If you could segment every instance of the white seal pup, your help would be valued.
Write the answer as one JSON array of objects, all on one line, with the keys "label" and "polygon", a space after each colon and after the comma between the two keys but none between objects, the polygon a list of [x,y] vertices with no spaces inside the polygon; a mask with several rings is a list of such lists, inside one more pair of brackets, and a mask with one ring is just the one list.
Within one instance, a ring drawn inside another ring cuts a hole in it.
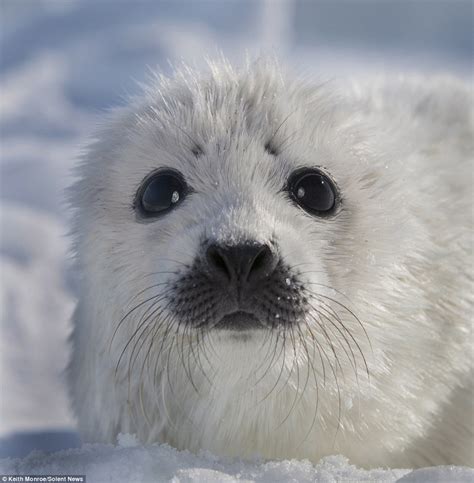
[{"label": "white seal pup", "polygon": [[273,62],[260,61],[237,70],[221,61],[202,74],[183,67],[171,78],[158,78],[140,97],[112,115],[86,153],[71,195],[75,213],[75,248],[77,265],[82,277],[80,299],[74,316],[73,351],[69,371],[70,389],[82,437],[88,442],[114,442],[118,433],[135,433],[141,442],[166,442],[179,449],[206,450],[224,456],[309,459],[314,462],[326,455],[341,453],[360,466],[414,467],[444,464],[472,464],[472,405],[470,397],[471,331],[472,124],[470,91],[462,82],[451,79],[408,79],[338,85],[331,83],[315,85],[285,76]]}]

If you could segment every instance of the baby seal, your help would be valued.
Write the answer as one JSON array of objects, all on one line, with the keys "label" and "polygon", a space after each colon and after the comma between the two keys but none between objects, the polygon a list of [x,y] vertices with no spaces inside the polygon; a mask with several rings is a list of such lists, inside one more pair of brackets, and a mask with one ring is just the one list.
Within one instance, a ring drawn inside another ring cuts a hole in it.
[{"label": "baby seal", "polygon": [[314,84],[287,76],[271,61],[261,61],[236,69],[221,60],[203,74],[183,66],[172,78],[157,77],[141,96],[111,116],[85,154],[72,190],[76,262],[81,275],[80,297],[74,317],[73,351],[68,373],[72,398],[83,440],[91,442],[114,442],[118,433],[134,433],[142,443],[165,442],[179,449],[208,450],[220,456],[308,459],[315,462],[325,455],[341,453],[360,466],[414,467],[444,464],[472,464],[471,341],[471,235],[472,125],[470,92],[463,82],[448,78]]}]

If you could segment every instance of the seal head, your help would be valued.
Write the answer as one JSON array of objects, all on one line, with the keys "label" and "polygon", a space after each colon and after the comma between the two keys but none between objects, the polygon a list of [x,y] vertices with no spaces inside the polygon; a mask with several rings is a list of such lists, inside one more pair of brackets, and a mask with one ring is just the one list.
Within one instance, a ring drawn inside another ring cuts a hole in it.
[{"label": "seal head", "polygon": [[74,319],[73,352],[69,373],[71,392],[82,435],[86,441],[114,441],[119,432],[135,433],[142,442],[165,442],[194,451],[205,449],[224,456],[317,459],[340,452],[360,466],[412,466],[468,462],[468,455],[451,449],[471,438],[472,428],[466,429],[456,402],[470,372],[468,332],[470,306],[466,258],[469,254],[468,166],[471,123],[465,86],[454,80],[420,80],[339,86],[333,83],[313,85],[285,76],[273,62],[261,61],[237,70],[225,63],[212,64],[207,75],[183,68],[172,78],[155,80],[143,95],[112,115],[84,157],[72,195],[75,218],[76,264],[82,275],[81,294]]}]

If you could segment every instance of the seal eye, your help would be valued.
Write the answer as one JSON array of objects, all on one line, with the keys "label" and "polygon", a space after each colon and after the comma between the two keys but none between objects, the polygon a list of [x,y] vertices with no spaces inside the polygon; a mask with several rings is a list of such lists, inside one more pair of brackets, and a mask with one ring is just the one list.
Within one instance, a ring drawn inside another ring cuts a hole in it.
[{"label": "seal eye", "polygon": [[137,193],[137,200],[140,211],[144,216],[151,217],[161,215],[166,213],[172,209],[182,201],[188,192],[187,186],[181,174],[178,172],[170,170],[160,171],[147,178]]},{"label": "seal eye", "polygon": [[337,192],[335,185],[330,178],[317,169],[303,169],[295,171],[290,177],[288,187],[289,194],[294,201],[306,211],[312,215],[323,216],[328,215],[333,212],[336,206]]}]

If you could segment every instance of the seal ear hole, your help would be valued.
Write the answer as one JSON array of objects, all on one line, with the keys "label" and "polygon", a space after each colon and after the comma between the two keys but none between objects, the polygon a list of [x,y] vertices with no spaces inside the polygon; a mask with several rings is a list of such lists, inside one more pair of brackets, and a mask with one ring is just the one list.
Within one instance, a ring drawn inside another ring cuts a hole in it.
[{"label": "seal ear hole", "polygon": [[277,156],[279,153],[279,152],[275,146],[270,142],[270,141],[266,143],[264,147],[266,152],[271,155],[273,156]]}]

